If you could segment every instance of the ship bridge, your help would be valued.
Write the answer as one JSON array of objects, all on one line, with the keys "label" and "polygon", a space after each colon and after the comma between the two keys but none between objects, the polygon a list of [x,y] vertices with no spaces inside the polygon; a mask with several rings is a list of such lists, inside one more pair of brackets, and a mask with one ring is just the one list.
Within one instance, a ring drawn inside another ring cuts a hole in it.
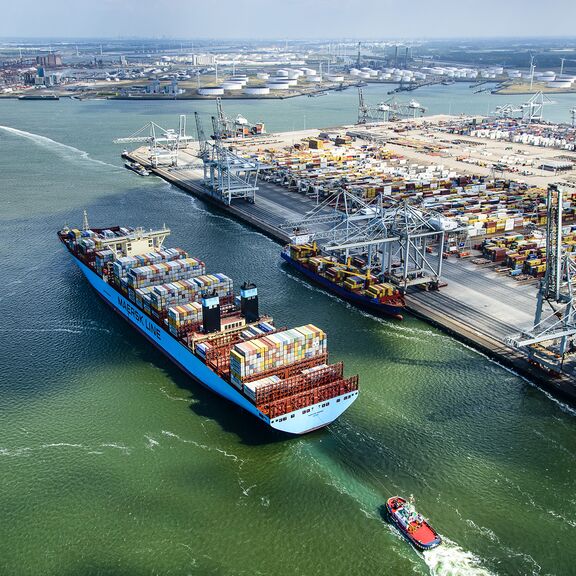
[{"label": "ship bridge", "polygon": [[134,256],[161,249],[165,240],[170,234],[170,229],[165,226],[163,228],[154,230],[145,230],[142,228],[138,228],[124,236],[116,236],[108,238],[102,238],[100,241],[103,249],[108,248],[117,253],[122,253],[128,256]]}]

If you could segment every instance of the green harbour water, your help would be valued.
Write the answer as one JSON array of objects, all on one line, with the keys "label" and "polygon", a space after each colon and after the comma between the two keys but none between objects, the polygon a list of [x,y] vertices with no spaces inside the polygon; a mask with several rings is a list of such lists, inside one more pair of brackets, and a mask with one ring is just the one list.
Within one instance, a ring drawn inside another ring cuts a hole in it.
[{"label": "green harbour water", "polygon": [[[0,576],[147,575],[448,575],[571,575],[576,567],[576,411],[552,399],[526,381],[422,321],[408,317],[402,322],[374,318],[307,284],[279,261],[279,244],[154,177],[144,179],[123,168],[113,137],[129,135],[150,120],[175,128],[178,113],[202,112],[206,121],[215,108],[213,102],[62,101],[53,102],[0,101],[0,466]],[[355,404],[332,426],[304,437],[289,438],[265,429],[256,419],[194,383],[101,302],[58,241],[55,232],[65,224],[80,226],[84,207],[92,225],[169,225],[173,232],[167,242],[205,260],[208,270],[258,283],[261,307],[283,325],[316,324],[326,330],[332,360],[344,360],[347,374],[360,374],[361,393]],[[333,126],[356,120],[356,93],[351,90],[322,97],[271,101],[223,102],[227,113],[265,121],[271,131]],[[386,497],[415,494],[417,506],[444,538],[445,546],[420,554],[381,518]],[[412,95],[432,112],[483,112],[511,98],[472,94],[465,85],[432,87]],[[562,120],[574,102],[558,95],[549,119]],[[382,85],[365,90],[370,101],[383,100],[389,87]]]}]

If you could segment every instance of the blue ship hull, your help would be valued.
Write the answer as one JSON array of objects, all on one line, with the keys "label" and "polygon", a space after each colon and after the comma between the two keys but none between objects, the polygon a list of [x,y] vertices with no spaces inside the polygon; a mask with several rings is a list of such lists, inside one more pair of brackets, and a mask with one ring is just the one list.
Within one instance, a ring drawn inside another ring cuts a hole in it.
[{"label": "blue ship hull", "polygon": [[237,389],[209,368],[183,344],[159,326],[141,310],[105,281],[94,271],[73,256],[75,261],[91,285],[104,300],[121,316],[142,335],[176,364],[189,376],[211,390],[242,408],[256,417],[265,424],[280,431],[292,434],[303,434],[328,425],[341,415],[357,399],[358,391],[332,398],[328,401],[307,406],[305,410],[297,410],[272,419],[262,412],[246,397]]},{"label": "blue ship hull", "polygon": [[280,257],[298,271],[328,291],[335,294],[341,298],[354,304],[359,307],[367,309],[378,314],[393,317],[397,319],[403,319],[402,313],[405,307],[382,303],[375,299],[359,294],[350,291],[307,268],[292,258],[287,253],[282,252]]}]

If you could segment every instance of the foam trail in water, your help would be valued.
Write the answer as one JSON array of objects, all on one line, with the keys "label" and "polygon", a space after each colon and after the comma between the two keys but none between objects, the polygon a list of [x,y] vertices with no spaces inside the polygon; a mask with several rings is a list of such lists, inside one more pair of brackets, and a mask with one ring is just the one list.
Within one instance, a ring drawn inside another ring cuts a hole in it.
[{"label": "foam trail in water", "polygon": [[58,142],[47,137],[29,132],[6,126],[0,125],[0,129],[17,136],[25,138],[44,148],[48,149],[57,153],[66,159],[74,161],[74,160],[87,161],[116,169],[120,167],[106,162],[91,158],[87,152],[65,144]]},{"label": "foam trail in water", "polygon": [[464,550],[454,542],[443,537],[443,543],[437,548],[423,552],[423,557],[429,569],[432,576],[492,576],[492,573],[481,566],[479,559],[473,554]]}]

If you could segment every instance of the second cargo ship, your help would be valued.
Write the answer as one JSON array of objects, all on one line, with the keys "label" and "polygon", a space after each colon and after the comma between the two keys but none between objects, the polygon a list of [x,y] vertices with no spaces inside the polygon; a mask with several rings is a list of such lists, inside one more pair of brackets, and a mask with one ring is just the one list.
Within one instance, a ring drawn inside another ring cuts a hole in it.
[{"label": "second cargo ship", "polygon": [[232,280],[223,274],[206,275],[205,264],[178,248],[164,249],[163,244],[170,232],[168,228],[146,231],[141,228],[110,227],[105,229],[89,227],[86,216],[83,230],[64,228],[57,234],[91,285],[110,306],[189,375],[210,389],[246,410],[274,429],[293,434],[303,434],[330,424],[356,400],[358,393],[358,376],[345,377],[343,363],[329,364],[326,334],[311,324],[292,329],[276,328],[272,319],[259,313],[257,287],[245,283],[241,288],[239,297],[234,296]]},{"label": "second cargo ship", "polygon": [[402,319],[405,306],[405,298],[396,287],[390,283],[379,281],[377,275],[368,270],[363,270],[366,266],[366,262],[358,257],[348,258],[348,262],[340,262],[337,258],[325,256],[315,242],[309,241],[308,236],[295,237],[294,241],[285,247],[281,254],[282,259],[298,271],[323,288],[356,305],[381,315]]}]

